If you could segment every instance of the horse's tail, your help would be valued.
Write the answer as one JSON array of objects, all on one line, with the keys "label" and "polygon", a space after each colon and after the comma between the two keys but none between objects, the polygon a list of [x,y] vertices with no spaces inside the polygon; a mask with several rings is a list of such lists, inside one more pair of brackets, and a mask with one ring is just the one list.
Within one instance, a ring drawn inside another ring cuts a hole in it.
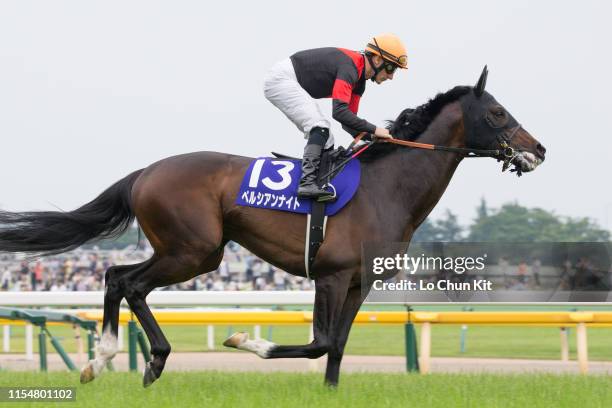
[{"label": "horse's tail", "polygon": [[100,239],[117,237],[131,225],[135,217],[131,204],[131,192],[133,184],[143,170],[142,169],[132,173],[111,186],[90,202],[73,211],[68,212],[54,211],[26,212],[10,212],[0,211],[0,251],[11,252],[21,252],[42,255],[56,254],[74,249],[96,238]]}]

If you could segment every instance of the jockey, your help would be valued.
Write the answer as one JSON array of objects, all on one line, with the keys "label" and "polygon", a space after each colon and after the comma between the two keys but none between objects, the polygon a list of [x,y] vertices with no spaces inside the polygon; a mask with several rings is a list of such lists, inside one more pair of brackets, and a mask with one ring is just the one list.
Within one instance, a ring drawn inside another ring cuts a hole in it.
[{"label": "jockey", "polygon": [[330,121],[322,113],[315,99],[333,97],[333,108],[332,117],[341,123],[343,129],[355,137],[362,132],[367,132],[378,138],[392,138],[387,128],[380,128],[357,116],[359,101],[365,90],[366,80],[370,79],[378,84],[393,79],[396,68],[407,69],[407,55],[405,47],[400,39],[391,33],[373,37],[362,52],[330,47],[306,50],[298,52],[274,65],[264,79],[264,93],[266,98],[286,115],[304,134],[308,141],[304,150],[302,165],[302,177],[299,184],[298,198],[316,198],[323,200],[330,197],[332,193],[321,188],[316,183],[322,150],[334,147],[334,141],[330,131]]}]

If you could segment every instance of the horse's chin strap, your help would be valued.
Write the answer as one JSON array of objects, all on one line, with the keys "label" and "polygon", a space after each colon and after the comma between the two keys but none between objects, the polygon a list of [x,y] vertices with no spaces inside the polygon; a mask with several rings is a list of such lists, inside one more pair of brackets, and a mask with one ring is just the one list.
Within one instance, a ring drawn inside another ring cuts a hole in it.
[{"label": "horse's chin strap", "polygon": [[384,62],[378,67],[375,66],[372,60],[372,56],[373,55],[365,53],[366,57],[371,67],[374,72],[374,75],[369,79],[374,82],[379,72],[381,72],[384,66]]}]

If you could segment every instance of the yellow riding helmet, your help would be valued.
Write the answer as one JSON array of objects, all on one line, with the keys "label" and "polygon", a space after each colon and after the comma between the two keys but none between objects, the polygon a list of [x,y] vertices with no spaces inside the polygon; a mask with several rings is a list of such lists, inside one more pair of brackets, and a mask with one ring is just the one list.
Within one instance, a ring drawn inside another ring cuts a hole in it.
[{"label": "yellow riding helmet", "polygon": [[386,60],[395,64],[401,68],[407,69],[407,52],[405,47],[399,37],[393,34],[387,33],[388,34],[383,34],[373,37],[371,41],[366,44],[365,51],[379,56]]}]

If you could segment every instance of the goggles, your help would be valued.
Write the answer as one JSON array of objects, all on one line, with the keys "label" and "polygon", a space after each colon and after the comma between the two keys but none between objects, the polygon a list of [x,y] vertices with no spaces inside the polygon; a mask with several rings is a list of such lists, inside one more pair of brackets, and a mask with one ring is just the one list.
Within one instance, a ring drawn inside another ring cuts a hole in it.
[{"label": "goggles", "polygon": [[385,61],[383,64],[382,69],[383,67],[387,74],[393,74],[396,70],[398,67],[399,66],[395,64],[390,62]]}]

